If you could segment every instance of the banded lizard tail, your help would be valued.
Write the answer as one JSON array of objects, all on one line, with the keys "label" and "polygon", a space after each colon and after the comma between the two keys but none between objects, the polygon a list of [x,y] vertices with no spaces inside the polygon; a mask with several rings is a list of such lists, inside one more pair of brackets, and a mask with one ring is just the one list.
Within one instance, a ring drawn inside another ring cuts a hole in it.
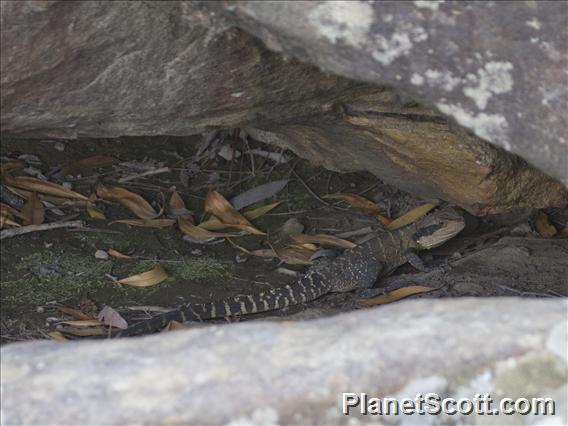
[{"label": "banded lizard tail", "polygon": [[380,275],[393,270],[407,262],[407,252],[415,250],[426,250],[439,246],[459,233],[465,226],[464,219],[460,212],[453,208],[445,208],[434,212],[405,227],[392,232],[377,233],[369,240],[333,259],[324,259],[313,266],[293,284],[250,295],[241,295],[226,299],[200,304],[186,304],[175,310],[139,323],[114,334],[115,337],[131,336],[153,332],[164,327],[172,320],[183,322],[191,320],[196,321],[277,310],[289,306],[314,300],[327,293],[370,289]]}]

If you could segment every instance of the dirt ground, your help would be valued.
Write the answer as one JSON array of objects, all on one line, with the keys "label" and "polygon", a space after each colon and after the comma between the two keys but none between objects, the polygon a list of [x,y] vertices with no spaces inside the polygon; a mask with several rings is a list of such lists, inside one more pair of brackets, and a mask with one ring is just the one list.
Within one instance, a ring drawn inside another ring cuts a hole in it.
[{"label": "dirt ground", "polygon": [[[346,202],[320,198],[329,193],[357,193],[379,204],[383,216],[396,218],[413,208],[434,200],[421,200],[380,182],[376,177],[365,173],[340,174],[314,166],[294,156],[228,132],[207,145],[202,137],[134,137],[109,140],[51,141],[1,140],[2,163],[20,159],[26,166],[15,175],[34,176],[67,186],[86,196],[93,194],[98,183],[120,186],[143,197],[158,211],[167,205],[172,190],[178,191],[197,224],[205,220],[204,201],[209,189],[215,189],[228,199],[268,182],[287,180],[283,189],[274,195],[242,209],[248,210],[279,201],[278,207],[252,222],[268,236],[245,235],[241,237],[203,242],[187,239],[176,225],[161,228],[139,227],[112,221],[134,217],[131,211],[118,202],[97,199],[96,206],[107,218],[99,221],[89,215],[84,205],[46,205],[44,223],[83,220],[84,227],[56,229],[3,238],[1,246],[1,342],[6,343],[23,340],[51,338],[47,333],[62,328],[61,321],[73,319],[56,308],[56,304],[95,315],[105,305],[114,308],[131,324],[187,302],[198,303],[240,294],[247,294],[286,284],[294,280],[292,273],[305,271],[306,266],[283,263],[282,259],[251,256],[238,249],[234,244],[253,250],[282,246],[285,240],[284,232],[294,218],[301,223],[306,234],[338,234],[370,227],[378,231],[383,227],[377,215],[354,208]],[[387,281],[395,288],[422,280],[420,284],[441,287],[438,291],[414,297],[432,297],[464,295],[525,295],[529,297],[556,297],[566,295],[561,273],[568,255],[565,236],[560,235],[568,215],[565,210],[552,210],[545,213],[559,234],[546,239],[534,229],[535,212],[526,211],[482,219],[470,218],[471,226],[449,246],[423,256],[428,265],[434,267],[456,261],[490,246],[507,236],[554,242],[556,254],[543,256],[553,262],[550,284],[532,290],[529,277],[521,290],[507,285],[480,287],[473,294],[471,282],[460,292],[446,286],[442,275],[421,275],[407,264]],[[307,306],[293,307],[279,312],[255,315],[253,319],[278,316],[306,317],[363,307],[352,295],[330,295],[310,304],[308,313],[301,313]],[[151,270],[159,264],[169,277],[158,285],[140,288],[119,284],[116,280]],[[113,164],[79,171],[77,161],[94,156],[111,156]],[[25,202],[2,186],[2,202],[21,211]],[[129,261],[107,255],[109,248],[131,256]],[[59,172],[66,164],[76,171],[63,177]],[[284,163],[277,161],[281,153],[289,160]],[[507,279],[511,272],[506,269],[499,273]],[[167,207],[163,218],[173,217]],[[168,171],[151,173],[166,166]]]}]

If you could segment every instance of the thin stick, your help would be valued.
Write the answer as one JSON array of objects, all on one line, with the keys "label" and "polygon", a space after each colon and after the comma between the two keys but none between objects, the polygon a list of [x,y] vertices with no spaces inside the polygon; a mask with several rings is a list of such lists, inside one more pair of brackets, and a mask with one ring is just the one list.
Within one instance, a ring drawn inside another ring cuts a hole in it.
[{"label": "thin stick", "polygon": [[4,239],[33,232],[45,231],[53,229],[62,228],[79,228],[84,226],[83,222],[79,220],[75,221],[61,222],[56,222],[38,225],[30,225],[18,228],[13,228],[4,230],[0,232],[0,240]]},{"label": "thin stick", "polygon": [[164,167],[156,169],[147,171],[142,173],[124,177],[118,180],[119,183],[122,183],[133,180],[143,177],[169,172],[171,171],[169,167]]},{"label": "thin stick", "polygon": [[290,170],[300,182],[308,191],[309,193],[321,203],[326,206],[330,206],[330,204],[318,196],[305,182],[295,171],[291,166]]}]

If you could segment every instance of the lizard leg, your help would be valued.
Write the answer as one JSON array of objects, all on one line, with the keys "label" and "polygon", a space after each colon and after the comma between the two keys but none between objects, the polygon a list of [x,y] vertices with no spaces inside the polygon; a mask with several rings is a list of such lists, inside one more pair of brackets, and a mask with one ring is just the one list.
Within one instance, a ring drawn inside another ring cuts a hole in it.
[{"label": "lizard leg", "polygon": [[374,278],[360,283],[356,291],[357,296],[360,298],[370,298],[375,296],[385,291],[381,288],[373,288],[374,284],[375,284],[376,280],[383,268],[383,264],[379,262],[372,266],[376,269],[373,274]]},{"label": "lizard leg", "polygon": [[405,252],[405,257],[408,263],[413,266],[413,267],[419,271],[424,272],[428,272],[430,268],[426,267],[426,266],[422,260],[415,251],[411,250],[409,250]]}]

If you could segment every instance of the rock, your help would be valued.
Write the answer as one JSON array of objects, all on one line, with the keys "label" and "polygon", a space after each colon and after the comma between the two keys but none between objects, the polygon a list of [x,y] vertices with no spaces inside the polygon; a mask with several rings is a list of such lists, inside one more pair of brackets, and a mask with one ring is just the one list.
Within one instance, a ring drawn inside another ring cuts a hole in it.
[{"label": "rock", "polygon": [[[426,199],[440,198],[457,204],[475,214],[500,213],[518,207],[539,208],[567,205],[568,195],[564,187],[519,160],[465,132],[432,109],[417,104],[406,92],[426,101],[481,136],[521,154],[558,177],[568,155],[562,156],[565,120],[561,114],[562,84],[553,78],[561,60],[551,60],[554,45],[562,53],[562,46],[550,42],[548,55],[525,58],[525,50],[510,51],[491,45],[493,57],[472,50],[471,35],[482,41],[495,32],[469,34],[477,30],[461,23],[459,36],[454,37],[455,27],[465,18],[486,24],[477,14],[490,6],[465,7],[460,4],[442,4],[433,9],[407,3],[308,3],[282,2],[239,2],[226,7],[224,2],[205,3],[206,7],[223,12],[232,21],[256,33],[270,46],[280,39],[281,48],[335,72],[396,87],[400,92],[327,74],[314,67],[267,50],[260,41],[192,2],[169,2],[159,6],[141,2],[3,2],[1,5],[1,123],[3,136],[23,136],[47,138],[107,137],[134,135],[188,135],[214,128],[244,127],[254,137],[289,148],[304,157],[332,169],[344,171],[367,170],[391,184]],[[531,16],[543,25],[542,32],[548,34],[554,6],[547,9],[539,5]],[[400,41],[401,33],[413,40],[400,52],[384,40]],[[336,23],[363,9],[370,13],[356,23]],[[534,72],[547,65],[538,80],[517,71],[524,66]],[[521,6],[515,20],[529,13]],[[264,29],[274,23],[273,39]],[[558,88],[558,97],[551,95],[554,82]],[[423,20],[431,18],[433,27],[424,26]],[[540,126],[545,116],[553,125]],[[521,34],[534,30],[528,23]],[[408,22],[408,28],[398,28],[399,22]],[[383,25],[390,13],[395,20]],[[369,28],[362,33],[358,26],[367,24]],[[423,53],[433,43],[432,53]],[[255,23],[247,25],[245,15]]]},{"label": "rock", "polygon": [[268,47],[317,65],[322,69],[357,80],[390,86],[434,107],[480,137],[517,154],[568,185],[568,116],[565,112],[568,104],[568,87],[566,83],[568,64],[568,38],[564,28],[568,19],[568,9],[563,2],[437,2],[426,1],[404,2],[264,2],[250,1],[228,2],[202,2],[205,7],[262,39]]},{"label": "rock", "polygon": [[378,92],[356,96],[339,106],[340,110],[305,119],[301,123],[267,124],[263,127],[250,127],[245,130],[257,139],[293,150],[298,155],[324,167],[338,171],[369,171],[389,184],[425,198],[440,198],[457,204],[474,214],[503,213],[515,208],[543,208],[549,206],[565,206],[568,202],[568,194],[563,185],[528,165],[524,161],[453,126],[442,116],[411,101],[404,101],[390,90]]},{"label": "rock", "polygon": [[[253,322],[176,331],[144,338],[74,343],[38,342],[12,344],[2,347],[2,422],[7,425],[60,424],[303,424],[375,424],[379,419],[372,415],[360,416],[355,408],[348,417],[342,414],[342,394],[348,392],[378,397],[415,398],[417,393],[435,392],[443,398],[473,398],[476,393],[489,393],[494,401],[504,397],[515,398],[550,397],[556,400],[556,416],[499,416],[499,424],[567,424],[567,400],[562,397],[567,378],[566,327],[567,302],[563,300],[510,299],[460,299],[408,301],[319,320],[299,322]],[[422,423],[427,419],[434,421],[434,415],[381,417],[388,424]],[[458,419],[469,424],[486,424],[487,416],[476,414]],[[456,421],[456,416],[443,416],[435,420],[445,423]]]},{"label": "rock", "polygon": [[324,75],[314,67],[301,64],[265,49],[260,41],[238,29],[228,29],[201,12],[188,2],[169,2],[164,4],[117,2],[24,1],[3,3],[0,17],[3,31],[1,41],[1,125],[3,134],[45,138],[112,137],[131,135],[185,135],[199,133],[212,126],[236,127],[259,118],[287,119],[318,112],[326,102],[341,99],[344,90],[363,85],[330,74]]}]

